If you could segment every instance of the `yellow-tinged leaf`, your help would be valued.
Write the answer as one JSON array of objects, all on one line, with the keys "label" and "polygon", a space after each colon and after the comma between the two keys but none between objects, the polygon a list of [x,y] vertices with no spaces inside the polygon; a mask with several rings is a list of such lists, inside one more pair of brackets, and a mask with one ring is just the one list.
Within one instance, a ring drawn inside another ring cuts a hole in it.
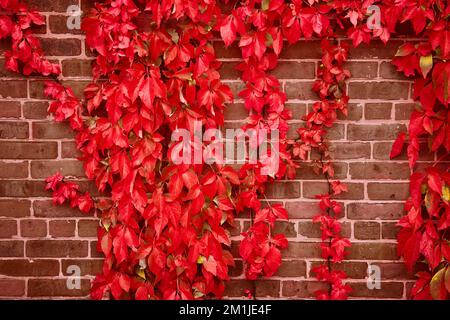
[{"label": "yellow-tinged leaf", "polygon": [[445,286],[448,292],[450,293],[450,268],[448,267],[447,267],[445,275]]},{"label": "yellow-tinged leaf", "polygon": [[197,259],[197,264],[203,264],[206,260],[206,258],[204,256],[200,255]]},{"label": "yellow-tinged leaf", "polygon": [[450,187],[447,185],[443,185],[442,190],[442,198],[446,201],[450,201]]},{"label": "yellow-tinged leaf", "polygon": [[262,0],[261,9],[264,11],[268,9],[270,4],[270,0]]},{"label": "yellow-tinged leaf", "polygon": [[[446,267],[441,269],[433,276],[433,277],[430,283],[430,293],[434,300],[441,300],[445,299],[444,295],[442,291],[444,283],[445,273],[448,268]],[[445,289],[444,292],[445,294]]]},{"label": "yellow-tinged leaf", "polygon": [[138,268],[136,269],[136,273],[140,278],[145,279],[146,279],[146,277],[144,269]]},{"label": "yellow-tinged leaf", "polygon": [[420,67],[424,78],[426,78],[427,75],[432,68],[433,66],[433,57],[431,54],[427,56],[421,56],[420,59]]}]

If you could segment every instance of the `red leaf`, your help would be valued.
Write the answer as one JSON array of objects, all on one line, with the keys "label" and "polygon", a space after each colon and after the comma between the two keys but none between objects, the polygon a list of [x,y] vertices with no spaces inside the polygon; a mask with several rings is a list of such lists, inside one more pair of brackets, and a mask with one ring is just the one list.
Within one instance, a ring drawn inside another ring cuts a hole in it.
[{"label": "red leaf", "polygon": [[406,134],[403,132],[401,133],[400,133],[394,143],[393,142],[392,148],[390,154],[390,159],[392,159],[396,157],[402,152],[405,141]]}]

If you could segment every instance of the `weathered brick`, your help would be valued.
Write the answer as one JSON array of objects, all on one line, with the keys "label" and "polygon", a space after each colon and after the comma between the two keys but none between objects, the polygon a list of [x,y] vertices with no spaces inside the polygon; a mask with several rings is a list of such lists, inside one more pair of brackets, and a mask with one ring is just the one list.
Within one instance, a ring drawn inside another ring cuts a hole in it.
[{"label": "weathered brick", "polygon": [[3,98],[1,102],[0,100],[0,117],[3,118],[19,118],[21,115],[21,109],[20,102],[16,101],[11,101],[3,100]]},{"label": "weathered brick", "polygon": [[0,178],[27,178],[28,176],[28,162],[24,161],[18,162],[10,162],[0,161]]},{"label": "weathered brick", "polygon": [[27,122],[5,121],[0,121],[0,139],[13,139],[11,138],[20,139],[24,139],[28,138],[29,134],[29,126]]},{"label": "weathered brick", "polygon": [[78,39],[73,39],[45,38],[41,38],[41,45],[44,51],[47,56],[77,56],[81,54],[81,41]]},{"label": "weathered brick", "polygon": [[57,142],[22,142],[0,141],[0,159],[51,159],[57,157]]},{"label": "weathered brick", "polygon": [[351,79],[364,78],[376,78],[378,73],[378,63],[376,62],[370,62],[354,61],[350,61],[345,64],[345,68],[346,68],[350,71],[351,75]]},{"label": "weathered brick", "polygon": [[74,134],[68,123],[43,122],[34,122],[32,126],[33,134],[33,138],[38,139],[57,139],[70,138],[74,136]]},{"label": "weathered brick", "polygon": [[367,103],[365,106],[365,112],[364,110],[365,118],[368,120],[391,119],[392,105],[391,103]]},{"label": "weathered brick", "polygon": [[29,240],[26,244],[26,253],[28,257],[86,257],[88,254],[88,241],[68,240]]},{"label": "weathered brick", "polygon": [[5,98],[26,98],[27,96],[27,82],[24,80],[7,80],[5,81],[0,81],[0,97],[4,99]]},{"label": "weathered brick", "polygon": [[7,197],[36,197],[45,196],[49,194],[45,190],[45,182],[41,181],[23,180],[3,180],[0,186],[0,194]]},{"label": "weathered brick", "polygon": [[33,202],[34,215],[37,217],[83,217],[82,213],[77,209],[72,208],[67,205],[57,206],[53,205],[52,200],[37,200]]},{"label": "weathered brick", "polygon": [[408,179],[410,175],[410,171],[409,167],[407,163],[381,163],[377,162],[375,163],[367,162],[365,163],[351,163],[349,169],[349,173],[353,180],[354,179]]},{"label": "weathered brick", "polygon": [[406,200],[409,195],[409,183],[368,183],[367,188],[368,195],[369,199],[374,200]]},{"label": "weathered brick", "polygon": [[24,295],[25,293],[25,280],[19,279],[0,279],[0,291],[2,296],[7,297],[19,297]]},{"label": "weathered brick", "polygon": [[58,160],[54,161],[31,161],[31,176],[34,178],[45,178],[52,175],[56,172],[60,172],[63,176],[70,177],[76,177],[80,178],[85,177],[83,166],[81,161],[76,160]]},{"label": "weathered brick", "polygon": [[400,132],[405,131],[405,126],[398,124],[386,124],[366,125],[368,124],[361,125],[353,124],[349,124],[347,129],[348,133],[348,140],[362,140],[366,141],[379,140],[393,140],[397,137]]},{"label": "weathered brick", "polygon": [[52,237],[71,237],[75,236],[76,222],[73,220],[53,220],[49,221],[49,235]]},{"label": "weathered brick", "polygon": [[409,95],[409,90],[410,84],[405,82],[349,82],[349,96],[353,99],[379,99],[392,100],[407,99]]},{"label": "weathered brick", "polygon": [[351,247],[348,249],[348,253],[347,259],[352,260],[397,260],[398,258],[396,250],[396,243],[363,242],[359,242],[357,243],[353,243]]},{"label": "weathered brick", "polygon": [[350,203],[347,208],[347,216],[349,219],[362,220],[372,220],[376,219],[391,220],[396,220],[403,216],[403,203]]},{"label": "weathered brick", "polygon": [[380,224],[377,222],[368,221],[366,222],[356,222],[354,225],[354,234],[356,239],[367,240],[373,240],[380,239],[381,233],[380,228]]},{"label": "weathered brick", "polygon": [[28,101],[24,103],[23,108],[23,113],[25,118],[30,119],[44,119],[48,117],[48,111],[47,113],[48,106],[48,102],[44,101]]},{"label": "weathered brick", "polygon": [[47,224],[45,220],[43,220],[34,218],[32,219],[25,219],[20,221],[20,233],[22,237],[45,237],[47,234]]},{"label": "weathered brick", "polygon": [[4,240],[0,241],[0,257],[23,257],[24,255],[24,243],[23,241],[15,240]]},{"label": "weathered brick", "polygon": [[45,259],[46,260],[26,259],[9,259],[7,260],[0,260],[0,274],[2,275],[18,277],[23,276],[56,276],[59,274],[60,266],[59,261],[55,260],[51,260]]},{"label": "weathered brick", "polygon": [[[314,198],[318,194],[323,194],[328,192],[329,187],[327,182],[303,182],[303,197],[308,198]],[[348,188],[348,192],[344,192],[334,198],[338,199],[348,199],[355,200],[364,198],[364,185],[360,183],[347,183]]]},{"label": "weathered brick", "polygon": [[28,297],[55,297],[57,296],[66,297],[89,296],[90,282],[88,279],[81,279],[80,282],[81,284],[80,289],[72,289],[67,287],[67,279],[31,279],[28,281],[27,292]]},{"label": "weathered brick", "polygon": [[30,210],[31,202],[28,200],[3,199],[1,199],[0,197],[0,217],[25,217],[30,215]]},{"label": "weathered brick", "polygon": [[0,219],[0,238],[10,238],[17,235],[17,224],[16,220],[6,219]]}]

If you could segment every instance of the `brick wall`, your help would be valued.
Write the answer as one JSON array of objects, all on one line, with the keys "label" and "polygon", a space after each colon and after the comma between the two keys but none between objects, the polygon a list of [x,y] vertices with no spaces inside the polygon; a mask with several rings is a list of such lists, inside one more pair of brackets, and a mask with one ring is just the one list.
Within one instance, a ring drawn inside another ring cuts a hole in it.
[{"label": "brick wall", "polygon": [[[0,57],[0,208],[0,297],[28,298],[57,297],[88,297],[90,281],[101,268],[101,257],[95,250],[97,220],[66,207],[52,207],[49,193],[44,190],[44,179],[58,170],[80,182],[83,188],[95,193],[95,187],[85,179],[74,145],[72,132],[67,125],[54,123],[46,114],[47,102],[43,97],[43,78],[25,78],[5,71]],[[402,299],[407,297],[412,282],[396,255],[396,221],[403,215],[402,202],[407,196],[409,171],[405,155],[394,161],[388,161],[390,147],[398,132],[404,129],[413,106],[411,98],[411,83],[397,73],[389,62],[402,40],[392,40],[387,46],[374,42],[371,46],[352,49],[348,66],[353,76],[348,84],[351,101],[348,119],[340,119],[329,133],[336,161],[336,177],[348,183],[349,192],[338,197],[345,207],[344,234],[350,238],[353,244],[348,257],[342,267],[348,274],[354,290],[352,296],[356,298],[387,298]],[[268,196],[275,201],[284,203],[290,213],[291,221],[277,225],[278,231],[283,231],[290,240],[289,248],[284,253],[284,262],[277,275],[270,279],[257,282],[257,297],[310,298],[319,286],[309,272],[320,259],[318,243],[319,229],[311,223],[311,217],[318,212],[313,195],[325,191],[327,185],[305,163],[299,171],[296,180],[276,183],[268,188]],[[86,50],[83,35],[78,31],[67,31],[64,13],[69,5],[78,4],[78,0],[31,0],[47,16],[47,27],[37,28],[47,55],[61,64],[65,83],[71,86],[79,96],[89,80],[91,55]],[[293,111],[295,120],[291,121],[291,137],[302,123],[301,118],[316,99],[311,89],[320,56],[319,41],[302,41],[297,45],[286,48],[282,54],[278,69],[273,72],[279,77],[289,98],[288,105]],[[233,69],[238,62],[240,54],[237,48],[225,49],[221,42],[216,42],[217,54],[223,62],[222,76],[236,94],[243,86],[238,72]],[[227,291],[228,296],[242,296],[244,289],[252,287],[242,277],[242,265],[238,263]],[[240,126],[247,115],[243,105],[238,100],[226,110],[227,127]],[[381,267],[382,285],[380,290],[369,290],[366,285],[367,267],[371,262]],[[80,290],[67,290],[66,285],[67,268],[71,265],[81,266],[83,278]],[[235,237],[234,252],[237,252],[238,237]],[[431,160],[428,155],[423,155],[421,161]],[[246,221],[239,221],[241,229],[246,225]],[[82,0],[82,11],[88,6]],[[0,50],[7,46],[0,42]],[[233,230],[235,236],[239,230]]]}]

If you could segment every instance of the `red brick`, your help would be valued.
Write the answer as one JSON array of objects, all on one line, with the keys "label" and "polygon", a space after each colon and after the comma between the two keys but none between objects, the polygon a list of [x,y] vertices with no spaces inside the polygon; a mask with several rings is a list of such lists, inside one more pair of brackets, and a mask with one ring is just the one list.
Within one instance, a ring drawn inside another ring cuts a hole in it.
[{"label": "red brick", "polygon": [[62,63],[62,71],[64,76],[67,77],[92,77],[92,60],[72,59],[68,60],[63,60]]},{"label": "red brick", "polygon": [[29,126],[27,122],[5,121],[0,121],[0,139],[13,139],[11,138],[20,139],[25,139],[29,137]]},{"label": "red brick", "polygon": [[77,209],[72,208],[68,205],[57,206],[53,204],[51,200],[38,200],[33,202],[34,215],[37,217],[79,217],[83,216],[81,212]]},{"label": "red brick", "polygon": [[398,231],[399,233],[400,228],[401,227],[397,226],[397,222],[383,222],[382,225],[382,238],[385,239],[396,239],[397,237]]},{"label": "red brick", "polygon": [[90,285],[90,281],[86,279],[81,279],[81,289],[69,289],[67,286],[67,279],[31,279],[28,281],[27,292],[28,297],[53,297],[57,296],[66,297],[74,297],[85,296],[89,295]]},{"label": "red brick", "polygon": [[380,228],[380,224],[377,222],[368,221],[366,222],[356,222],[354,225],[354,234],[356,239],[367,240],[373,240],[380,239],[381,233]]},{"label": "red brick", "polygon": [[321,59],[322,53],[320,45],[320,41],[300,41],[292,45],[288,45],[285,41],[282,53],[281,52],[280,58],[285,59]]},{"label": "red brick", "polygon": [[41,38],[41,45],[44,51],[47,56],[77,56],[81,54],[81,41],[78,39],[68,39],[46,38]]},{"label": "red brick", "polygon": [[388,280],[395,279],[399,280],[408,279],[413,279],[415,278],[413,274],[407,272],[406,267],[404,262],[397,262],[399,263],[392,262],[382,263],[378,262],[374,265],[380,267],[381,276],[383,280]]},{"label": "red brick", "polygon": [[325,282],[313,281],[304,281],[302,280],[298,281],[294,281],[291,280],[287,281],[282,281],[282,296],[292,298],[311,298],[315,297],[315,292],[319,290],[324,290],[327,288]]},{"label": "red brick", "polygon": [[365,242],[359,242],[357,243],[353,243],[351,247],[348,249],[348,253],[347,259],[350,260],[398,260],[397,251],[397,245],[394,243]]},{"label": "red brick", "polygon": [[58,153],[57,148],[57,142],[22,142],[0,141],[0,159],[49,159],[56,158]]},{"label": "red brick", "polygon": [[393,180],[402,179],[408,179],[410,175],[410,171],[409,167],[407,163],[371,163],[368,162],[364,163],[350,163],[349,172],[350,176],[354,179],[395,179]]},{"label": "red brick", "polygon": [[280,61],[275,69],[269,73],[280,79],[315,79],[315,63],[312,62]]},{"label": "red brick", "polygon": [[320,249],[317,243],[309,242],[298,242],[290,241],[287,249],[282,251],[282,256],[285,258],[292,258],[290,259],[302,257],[303,258],[319,258],[321,255]]},{"label": "red brick", "polygon": [[86,257],[88,254],[88,241],[68,240],[29,240],[26,244],[26,253],[28,257]]},{"label": "red brick", "polygon": [[29,219],[21,220],[20,223],[20,233],[22,237],[45,237],[47,234],[47,224],[45,220],[38,219],[32,218],[34,219]]},{"label": "red brick", "polygon": [[[256,291],[254,295],[259,298],[264,297],[279,297],[280,287],[280,282],[272,280],[262,280],[255,282]],[[245,291],[249,289],[252,290],[253,286],[252,282],[248,280],[230,280],[227,284],[225,289],[224,296],[229,297],[242,297],[246,296]]]},{"label": "red brick", "polygon": [[6,101],[2,100],[4,101],[0,101],[0,117],[3,118],[19,118],[21,115],[21,109],[20,102],[16,101]]},{"label": "red brick", "polygon": [[25,280],[13,279],[0,279],[0,288],[1,296],[8,297],[19,297],[24,295],[25,293]]},{"label": "red brick", "polygon": [[51,260],[45,259],[46,260],[14,259],[9,259],[7,260],[0,260],[0,274],[3,275],[16,277],[25,276],[55,276],[59,275],[60,267],[59,261],[55,260]]},{"label": "red brick", "polygon": [[285,207],[288,212],[289,218],[292,219],[309,219],[316,215],[320,213],[321,211],[318,205],[318,203],[314,202],[292,201],[293,202],[288,202],[287,201]]},{"label": "red brick", "polygon": [[419,104],[411,103],[396,103],[395,106],[395,120],[409,120],[410,118],[411,114]]},{"label": "red brick", "polygon": [[[327,182],[303,182],[303,197],[308,198],[314,198],[318,194],[323,194],[328,192],[329,186]],[[345,183],[348,187],[348,192],[344,192],[334,198],[338,199],[347,199],[356,200],[364,198],[364,185],[360,183]]]},{"label": "red brick", "polygon": [[405,82],[349,82],[349,96],[353,99],[380,99],[391,100],[408,99],[409,93],[410,84]]},{"label": "red brick", "polygon": [[354,160],[355,159],[369,159],[371,154],[371,148],[370,143],[348,142],[334,142],[330,145],[330,149],[332,152],[332,158],[340,160],[350,159]]},{"label": "red brick", "polygon": [[81,154],[78,150],[77,151],[76,144],[74,141],[63,141],[61,144],[61,157],[64,158],[76,158],[82,155]]},{"label": "red brick", "polygon": [[291,260],[289,261],[282,261],[282,263],[275,276],[286,277],[305,277],[306,275],[306,262],[302,260]]},{"label": "red brick", "polygon": [[45,183],[42,181],[13,180],[3,180],[0,186],[0,194],[7,197],[37,197],[49,195],[47,191],[45,191]]},{"label": "red brick", "polygon": [[369,199],[374,200],[406,200],[409,195],[409,183],[367,183],[367,190]]},{"label": "red brick", "polygon": [[17,224],[16,220],[2,219],[0,219],[0,238],[10,238],[17,235]]},{"label": "red brick", "polygon": [[[303,163],[298,164],[301,166],[296,171],[296,179],[307,180],[323,180],[324,176],[321,174],[317,174],[314,170],[314,165],[310,163]],[[335,179],[345,179],[347,176],[348,164],[343,162],[333,162],[333,166],[335,173]]]},{"label": "red brick", "polygon": [[305,81],[299,82],[288,81],[287,83],[286,81],[286,87],[285,91],[287,95],[288,99],[311,100],[317,100],[318,97],[314,91],[312,91],[313,82],[309,81]]},{"label": "red brick", "polygon": [[291,111],[293,120],[300,120],[306,115],[306,111],[307,105],[304,103],[286,103],[285,108]]},{"label": "red brick", "polygon": [[31,202],[27,200],[4,199],[0,199],[0,217],[25,217],[30,215],[30,210]]},{"label": "red brick", "polygon": [[34,122],[32,126],[33,134],[33,138],[40,139],[57,139],[70,138],[74,136],[73,131],[67,123],[43,122]]},{"label": "red brick", "polygon": [[394,65],[390,62],[381,62],[380,67],[380,77],[387,79],[407,80],[409,79],[401,72],[398,72]]},{"label": "red brick", "polygon": [[99,224],[98,220],[90,220],[84,219],[78,221],[78,236],[83,237],[96,237],[97,233],[97,229],[99,225]]},{"label": "red brick", "polygon": [[351,75],[351,79],[364,78],[376,78],[378,73],[378,63],[376,62],[370,62],[354,61],[350,61],[345,64],[345,68],[346,68],[350,71]]},{"label": "red brick", "polygon": [[27,82],[23,80],[7,80],[5,81],[0,81],[0,97],[4,99],[5,98],[26,98],[27,96]]},{"label": "red brick", "polygon": [[362,119],[363,109],[362,104],[356,103],[349,103],[347,108],[348,112],[348,115],[346,116],[341,112],[338,113],[338,117],[337,118],[338,120],[357,121]]},{"label": "red brick", "polygon": [[83,166],[82,162],[75,160],[58,160],[54,161],[31,161],[31,176],[34,178],[45,178],[52,175],[56,172],[60,172],[63,176],[68,177],[76,177],[80,178],[85,177]]},{"label": "red brick", "polygon": [[49,235],[52,237],[71,237],[75,236],[76,221],[72,220],[51,220],[49,223]]},{"label": "red brick", "polygon": [[396,124],[386,124],[366,125],[348,124],[348,140],[362,140],[366,141],[379,140],[395,140],[398,134],[406,129],[404,125]]},{"label": "red brick", "polygon": [[3,240],[5,241],[0,241],[0,257],[23,257],[24,255],[24,243],[23,241],[13,240]]},{"label": "red brick", "polygon": [[298,182],[288,181],[290,182],[276,182],[268,184],[266,190],[266,194],[267,198],[273,199],[290,198],[296,198],[300,197],[300,183]]},{"label": "red brick", "polygon": [[404,215],[402,203],[350,203],[347,208],[347,216],[349,219],[360,220],[358,219],[367,220],[381,219],[386,220],[397,220]]},{"label": "red brick", "polygon": [[365,106],[365,118],[368,120],[389,119],[391,118],[392,104],[390,103],[367,103]]},{"label": "red brick", "polygon": [[48,102],[44,101],[28,101],[24,103],[23,108],[23,113],[25,118],[30,119],[44,119],[48,117],[48,111],[47,113],[48,106]]},{"label": "red brick", "polygon": [[24,161],[20,162],[10,162],[0,161],[0,178],[24,178],[28,177],[28,162]]}]

